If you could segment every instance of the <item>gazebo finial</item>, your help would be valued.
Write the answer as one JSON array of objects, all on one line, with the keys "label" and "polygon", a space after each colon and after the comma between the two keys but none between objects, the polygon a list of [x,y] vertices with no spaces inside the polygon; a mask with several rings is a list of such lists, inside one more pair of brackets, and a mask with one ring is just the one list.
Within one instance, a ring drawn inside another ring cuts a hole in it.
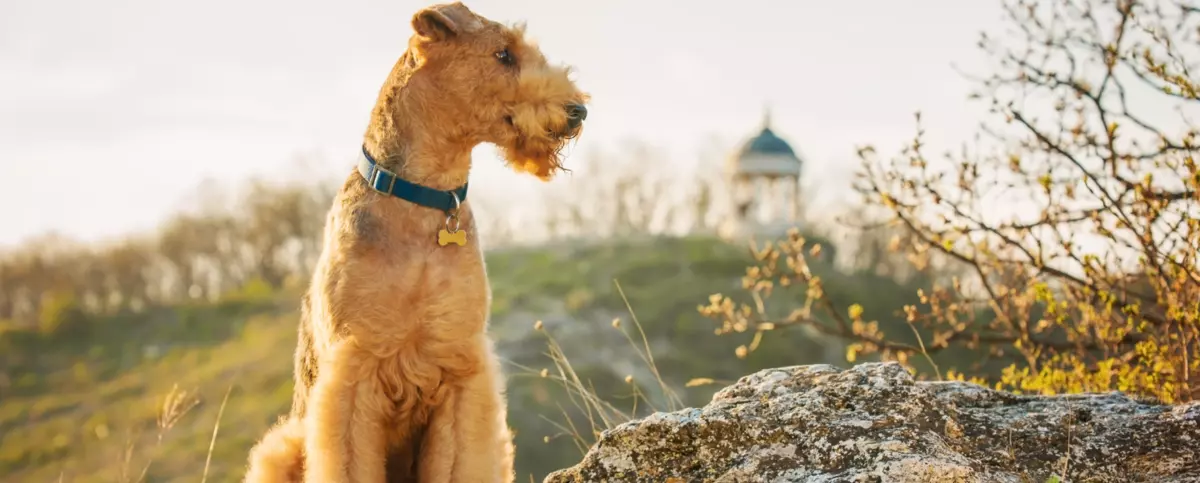
[{"label": "gazebo finial", "polygon": [[770,129],[771,114],[770,103],[768,102],[764,102],[763,115],[763,129]]}]

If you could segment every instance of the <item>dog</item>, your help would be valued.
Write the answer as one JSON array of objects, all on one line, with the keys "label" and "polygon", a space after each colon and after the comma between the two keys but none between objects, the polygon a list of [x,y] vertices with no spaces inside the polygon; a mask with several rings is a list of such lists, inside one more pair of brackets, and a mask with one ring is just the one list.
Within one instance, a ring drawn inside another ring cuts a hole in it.
[{"label": "dog", "polygon": [[512,482],[514,478],[512,437],[507,425],[503,375],[486,330],[491,298],[485,264],[467,191],[472,149],[483,142],[497,146],[509,167],[547,181],[563,170],[561,153],[568,142],[580,135],[589,97],[574,84],[568,67],[549,64],[538,48],[524,39],[524,25],[506,26],[477,15],[459,1],[423,8],[410,19],[414,34],[382,86],[365,132],[358,167],[346,178],[326,218],[323,249],[301,306],[301,318],[294,364],[295,389],[291,410],[251,449],[246,483]]}]

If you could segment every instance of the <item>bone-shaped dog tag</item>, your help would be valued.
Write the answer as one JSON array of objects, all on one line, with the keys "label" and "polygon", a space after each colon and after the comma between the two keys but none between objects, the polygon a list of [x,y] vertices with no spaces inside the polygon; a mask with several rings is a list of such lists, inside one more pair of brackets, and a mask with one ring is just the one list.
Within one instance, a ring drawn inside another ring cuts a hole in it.
[{"label": "bone-shaped dog tag", "polygon": [[466,245],[466,230],[456,230],[455,232],[451,232],[443,228],[438,232],[438,242],[439,246],[445,246],[452,243],[462,246]]}]

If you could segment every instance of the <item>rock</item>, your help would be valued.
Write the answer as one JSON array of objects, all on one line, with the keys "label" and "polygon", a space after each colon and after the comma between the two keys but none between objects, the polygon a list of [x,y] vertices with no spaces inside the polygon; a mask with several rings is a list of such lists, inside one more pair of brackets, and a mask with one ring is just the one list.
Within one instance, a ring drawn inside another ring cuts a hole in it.
[{"label": "rock", "polygon": [[796,366],[762,371],[745,377],[717,393],[705,408],[655,414],[608,430],[577,466],[550,474],[545,483],[604,482],[822,482],[988,482],[1043,483],[1048,481],[1079,482],[1200,482],[1200,402],[1173,406],[1135,400],[1119,393],[1051,396],[1019,396],[963,382],[918,382],[901,366],[894,363],[867,363],[844,371],[829,365]]}]

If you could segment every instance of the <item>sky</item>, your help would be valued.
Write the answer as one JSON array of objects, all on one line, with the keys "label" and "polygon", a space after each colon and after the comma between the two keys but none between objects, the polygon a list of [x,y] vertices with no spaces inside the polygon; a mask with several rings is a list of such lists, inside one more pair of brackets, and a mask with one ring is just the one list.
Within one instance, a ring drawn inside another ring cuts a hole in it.
[{"label": "sky", "polygon": [[[204,2],[41,0],[0,2],[0,164],[0,246],[10,245],[51,230],[89,241],[152,228],[183,204],[203,181],[229,186],[256,174],[289,179],[348,173],[380,85],[412,35],[410,18],[428,2],[389,0],[209,0]],[[914,134],[913,112],[921,110],[931,145],[951,147],[969,139],[984,110],[965,99],[971,85],[955,67],[974,71],[987,66],[974,45],[981,31],[997,32],[1002,26],[998,2],[951,0],[848,0],[634,1],[474,0],[465,2],[474,12],[501,22],[523,21],[550,61],[573,65],[579,86],[592,95],[586,132],[571,152],[613,149],[634,138],[667,154],[664,162],[693,165],[714,145],[731,149],[760,129],[765,105],[770,105],[772,129],[791,143],[805,161],[805,184],[848,191],[857,145],[872,144],[892,153]],[[488,147],[477,149],[471,191],[517,200],[548,187],[532,178],[507,171]]]}]

